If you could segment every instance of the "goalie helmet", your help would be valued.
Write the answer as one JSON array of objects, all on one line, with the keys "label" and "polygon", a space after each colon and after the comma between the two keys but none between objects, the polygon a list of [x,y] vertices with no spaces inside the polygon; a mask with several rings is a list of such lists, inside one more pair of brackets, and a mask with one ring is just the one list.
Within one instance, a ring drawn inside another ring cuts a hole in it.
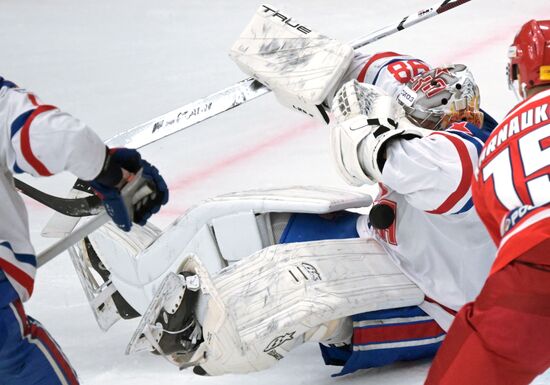
[{"label": "goalie helmet", "polygon": [[523,25],[515,37],[513,42],[508,51],[508,56],[510,60],[507,67],[507,71],[509,87],[513,90],[520,99],[525,99],[527,95],[526,91],[534,87],[546,84],[550,85],[550,20],[540,20],[542,21],[531,20]]},{"label": "goalie helmet", "polygon": [[432,70],[419,75],[414,78],[402,88],[398,96],[398,100],[405,110],[407,118],[420,127],[433,130],[441,130],[445,129],[454,122],[467,121],[479,127],[483,125],[483,114],[479,108],[480,98],[479,89],[475,82],[471,73],[464,64],[455,64],[436,68]]}]

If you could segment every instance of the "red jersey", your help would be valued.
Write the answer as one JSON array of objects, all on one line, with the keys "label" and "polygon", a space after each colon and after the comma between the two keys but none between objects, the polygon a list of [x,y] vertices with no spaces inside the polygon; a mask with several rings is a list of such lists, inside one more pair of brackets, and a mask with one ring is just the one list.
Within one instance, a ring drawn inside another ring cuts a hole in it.
[{"label": "red jersey", "polygon": [[550,236],[550,89],[537,94],[516,106],[495,129],[483,147],[479,162],[479,168],[473,180],[472,193],[476,209],[494,241],[498,247],[497,256],[491,271],[492,273],[502,268],[519,256]]}]

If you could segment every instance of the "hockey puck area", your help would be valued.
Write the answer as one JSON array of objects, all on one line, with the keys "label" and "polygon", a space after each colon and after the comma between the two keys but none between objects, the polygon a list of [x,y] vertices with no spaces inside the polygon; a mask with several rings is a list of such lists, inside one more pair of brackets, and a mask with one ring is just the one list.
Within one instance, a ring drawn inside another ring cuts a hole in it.
[{"label": "hockey puck area", "polygon": [[395,219],[395,212],[391,206],[381,203],[374,205],[369,213],[369,220],[372,225],[375,229],[381,229],[381,230],[389,228],[393,223]]}]

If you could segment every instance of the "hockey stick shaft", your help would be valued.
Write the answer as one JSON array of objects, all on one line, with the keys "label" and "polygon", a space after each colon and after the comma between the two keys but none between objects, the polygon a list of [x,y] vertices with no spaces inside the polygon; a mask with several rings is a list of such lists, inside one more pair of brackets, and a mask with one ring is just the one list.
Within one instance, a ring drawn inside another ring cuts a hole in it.
[{"label": "hockey stick shaft", "polygon": [[471,1],[472,0],[446,0],[429,8],[421,10],[416,13],[404,17],[399,23],[386,26],[364,37],[355,40],[350,43],[354,49],[358,49],[387,36],[394,34],[419,23]]},{"label": "hockey stick shaft", "polygon": [[[121,146],[139,148],[186,129],[221,113],[227,111],[265,94],[270,92],[270,90],[252,78],[248,78],[232,86],[162,115],[145,123],[118,134],[107,140],[106,145],[113,147]],[[351,42],[352,46],[357,49],[385,37],[396,33],[428,19],[464,4],[472,0],[444,0],[429,8],[418,11],[401,19],[398,23],[394,23]],[[61,208],[54,208],[43,200],[42,202],[62,214],[71,215]],[[23,192],[33,198],[33,193],[21,188]]]},{"label": "hockey stick shaft", "polygon": [[[111,147],[122,146],[137,148],[142,147],[165,137],[186,129],[198,123],[250,101],[272,91],[252,78],[248,78],[232,86],[192,103],[186,105],[143,124],[116,135],[105,143]],[[427,9],[423,9],[405,17],[399,21],[371,33],[350,43],[355,50],[378,40],[401,31],[421,22],[471,1],[472,0],[444,0]]]},{"label": "hockey stick shaft", "polygon": [[84,238],[92,232],[98,229],[110,220],[109,216],[105,211],[91,219],[86,224],[81,226],[72,232],[67,236],[41,252],[37,256],[37,268],[42,266],[73,245]]},{"label": "hockey stick shaft", "polygon": [[[37,266],[40,267],[94,231],[98,229],[109,221],[110,217],[104,209],[100,214],[92,218],[76,230],[72,231],[69,235],[58,241],[41,252],[37,257]],[[147,180],[142,177],[142,169],[135,174],[135,176],[121,189],[121,195],[128,210],[132,212],[131,208],[135,203],[153,193],[155,191],[148,186]]]}]

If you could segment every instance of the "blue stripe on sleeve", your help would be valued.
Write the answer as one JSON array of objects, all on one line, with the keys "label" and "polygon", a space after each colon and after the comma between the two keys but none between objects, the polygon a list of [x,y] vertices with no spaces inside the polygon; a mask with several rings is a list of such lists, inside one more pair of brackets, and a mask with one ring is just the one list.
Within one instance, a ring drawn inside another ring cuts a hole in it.
[{"label": "blue stripe on sleeve", "polygon": [[11,126],[11,138],[13,138],[19,131],[24,125],[34,110],[34,109],[26,112],[18,116],[13,122]]},{"label": "blue stripe on sleeve", "polygon": [[458,211],[454,213],[451,214],[453,215],[458,214],[466,212],[472,208],[473,206],[473,201],[471,197],[469,199],[463,207]]},{"label": "blue stripe on sleeve", "polygon": [[16,84],[10,81],[3,79],[5,78],[0,77],[0,88],[5,87],[12,88],[16,88],[17,86]]},{"label": "blue stripe on sleeve", "polygon": [[37,263],[36,262],[36,258],[34,254],[29,254],[15,253],[9,242],[1,242],[0,245],[1,246],[8,248],[13,254],[18,261],[24,263],[32,265],[34,267],[36,267]]},{"label": "blue stripe on sleeve", "polygon": [[446,132],[456,135],[467,141],[471,143],[476,147],[477,152],[478,156],[481,152],[483,145],[483,144],[479,142],[476,138],[469,135],[465,133],[460,131],[456,131],[451,129],[447,130]]},{"label": "blue stripe on sleeve", "polygon": [[482,109],[481,110],[481,111],[484,115],[484,123],[482,129],[483,131],[487,131],[489,134],[498,126],[498,122],[490,115]]},{"label": "blue stripe on sleeve", "polygon": [[24,173],[25,171],[18,166],[17,162],[14,162],[13,167],[13,169],[15,173],[20,174]]}]

